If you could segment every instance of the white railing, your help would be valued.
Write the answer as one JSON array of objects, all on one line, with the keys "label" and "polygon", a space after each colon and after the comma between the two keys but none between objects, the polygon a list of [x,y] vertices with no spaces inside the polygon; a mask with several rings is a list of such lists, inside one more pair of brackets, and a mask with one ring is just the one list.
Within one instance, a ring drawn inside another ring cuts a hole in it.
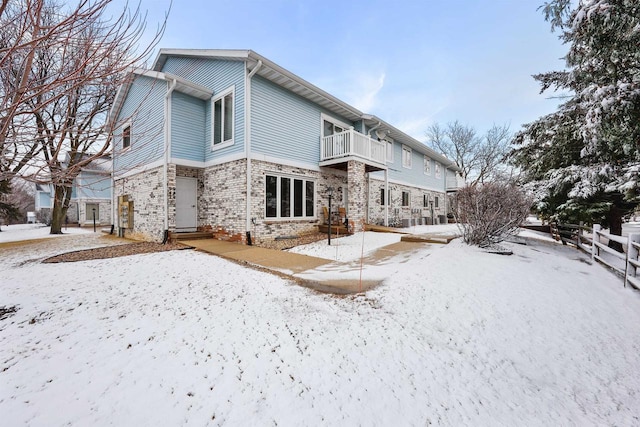
[{"label": "white railing", "polygon": [[385,165],[386,160],[386,143],[372,139],[365,135],[358,132],[353,129],[352,129],[333,135],[322,137],[321,146],[321,161],[329,160],[349,156],[356,156]]},{"label": "white railing", "polygon": [[455,177],[448,176],[447,179],[447,190],[457,190],[463,188],[466,184],[464,179],[460,176],[456,175]]},{"label": "white railing", "polygon": [[[634,233],[626,237],[611,234],[602,230],[600,225],[596,224],[591,228],[581,225],[563,224],[558,224],[552,227],[552,235],[564,244],[568,243],[591,255],[592,260],[603,264],[624,276],[624,287],[629,284],[640,291],[640,277],[636,277],[640,270],[640,233]],[[619,243],[623,247],[623,252],[616,251],[608,246],[610,241]]]}]

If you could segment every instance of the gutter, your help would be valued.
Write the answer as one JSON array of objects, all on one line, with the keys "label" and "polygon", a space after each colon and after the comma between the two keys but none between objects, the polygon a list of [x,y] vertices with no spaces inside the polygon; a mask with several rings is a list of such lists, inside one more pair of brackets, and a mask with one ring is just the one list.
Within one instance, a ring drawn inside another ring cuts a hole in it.
[{"label": "gutter", "polygon": [[252,173],[251,138],[251,79],[258,71],[262,66],[262,61],[258,60],[257,65],[247,75],[245,67],[245,141],[246,173],[246,213],[245,218],[246,222],[245,229],[248,244],[251,244],[250,230],[252,225],[251,216]]},{"label": "gutter", "polygon": [[177,84],[177,80],[173,79],[173,80],[165,96],[165,117],[164,136],[165,144],[164,151],[165,156],[163,169],[164,181],[164,193],[165,211],[164,232],[165,236],[168,232],[169,226],[169,217],[168,210],[169,212],[168,189],[168,165],[170,157],[171,143],[171,95]]}]

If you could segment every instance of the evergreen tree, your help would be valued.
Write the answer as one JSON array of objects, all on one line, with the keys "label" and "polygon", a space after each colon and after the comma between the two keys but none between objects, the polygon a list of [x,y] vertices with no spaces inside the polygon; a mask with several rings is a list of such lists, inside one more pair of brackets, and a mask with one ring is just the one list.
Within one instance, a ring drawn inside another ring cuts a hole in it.
[{"label": "evergreen tree", "polygon": [[640,154],[638,148],[640,141],[640,3],[636,0],[582,0],[571,10],[571,0],[553,0],[542,7],[546,18],[551,24],[552,30],[560,29],[560,37],[569,47],[565,71],[544,73],[533,77],[541,83],[542,92],[552,89],[568,92],[567,99],[556,111],[524,126],[513,141],[520,146],[513,153],[516,164],[523,170],[523,177],[534,191],[540,211],[563,221],[583,221],[609,226],[613,234],[621,234],[622,218],[639,204],[638,187],[640,179]]},{"label": "evergreen tree", "polygon": [[12,203],[10,201],[8,196],[11,194],[11,182],[8,180],[0,180],[0,217],[8,221],[10,220],[14,220],[19,218],[19,209]]}]

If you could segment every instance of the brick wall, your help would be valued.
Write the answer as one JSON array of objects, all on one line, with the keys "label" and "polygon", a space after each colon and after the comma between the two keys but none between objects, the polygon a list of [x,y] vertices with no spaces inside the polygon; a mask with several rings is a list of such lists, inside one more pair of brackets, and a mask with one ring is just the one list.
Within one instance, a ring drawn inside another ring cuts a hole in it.
[{"label": "brick wall", "polygon": [[[344,206],[343,199],[343,193],[347,186],[347,175],[343,172],[328,168],[323,168],[319,171],[293,167],[261,161],[252,161],[252,189],[251,218],[255,218],[255,224],[252,224],[251,234],[253,239],[258,243],[285,236],[300,235],[317,231],[317,225],[324,222],[322,206],[328,206],[328,188],[333,187],[332,210],[337,211],[338,206]],[[294,219],[273,219],[265,217],[266,187],[266,177],[269,174],[310,179],[315,181],[316,200],[314,218]]]},{"label": "brick wall", "polygon": [[367,182],[365,172],[365,167],[364,163],[351,160],[348,163],[348,218],[354,231],[359,232],[363,230],[363,225],[366,220],[367,196],[366,190]]},{"label": "brick wall", "polygon": [[[376,179],[369,179],[369,192],[368,196],[369,210],[368,215],[369,223],[374,224],[384,224],[384,211],[385,207],[388,209],[389,224],[400,223],[402,219],[425,217],[431,218],[431,212],[430,207],[423,207],[424,195],[428,195],[430,200],[434,201],[434,197],[439,197],[439,205],[437,209],[434,205],[434,217],[446,214],[445,209],[445,193],[398,184],[390,182],[388,187],[391,192],[391,203],[387,206],[381,205],[381,191],[384,187],[384,182]],[[402,191],[410,193],[409,206],[405,207],[402,206]]]},{"label": "brick wall", "polygon": [[105,225],[111,225],[111,202],[103,199],[83,199],[80,203],[79,209],[80,217],[80,224],[93,224],[93,212],[86,212],[86,204],[98,204],[98,210],[96,218],[96,224]]},{"label": "brick wall", "polygon": [[[127,178],[115,179],[114,198],[117,204],[118,196],[127,195],[134,203],[134,229],[125,229],[125,236],[141,240],[156,241],[161,241],[163,237],[165,208],[164,201],[164,185],[163,166]],[[117,230],[120,224],[117,217],[115,223]],[[173,173],[174,190],[175,188],[175,167]]]},{"label": "brick wall", "polygon": [[199,226],[203,228],[210,228],[214,230],[221,230],[227,235],[231,236],[232,240],[244,239],[246,224],[245,220],[246,204],[246,159],[230,162],[206,168],[202,173],[202,188],[198,187],[198,208]]}]

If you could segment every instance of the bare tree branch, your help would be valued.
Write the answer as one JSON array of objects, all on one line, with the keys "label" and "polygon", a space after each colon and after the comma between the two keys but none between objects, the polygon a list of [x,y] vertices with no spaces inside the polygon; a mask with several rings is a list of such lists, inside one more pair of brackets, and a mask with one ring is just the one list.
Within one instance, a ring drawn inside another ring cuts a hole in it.
[{"label": "bare tree branch", "polygon": [[501,171],[508,150],[510,138],[509,125],[498,126],[494,124],[484,136],[480,137],[473,128],[455,121],[442,127],[437,123],[430,126],[426,132],[428,144],[434,149],[455,162],[462,171],[461,173],[464,179],[472,184],[484,182],[488,179],[493,178]]},{"label": "bare tree branch", "polygon": [[140,43],[146,28],[146,15],[141,12],[139,4],[134,10],[125,5],[121,12],[114,18],[107,15],[107,8],[113,0],[79,0],[74,8],[51,0],[5,0],[0,11],[0,144],[0,180],[9,179],[19,172],[27,179],[37,182],[49,182],[55,185],[55,196],[52,217],[52,233],[59,233],[69,202],[73,182],[82,168],[109,151],[114,126],[107,121],[110,107],[129,70],[140,66],[148,59],[164,30],[167,18],[154,34],[149,44],[140,48]]}]

